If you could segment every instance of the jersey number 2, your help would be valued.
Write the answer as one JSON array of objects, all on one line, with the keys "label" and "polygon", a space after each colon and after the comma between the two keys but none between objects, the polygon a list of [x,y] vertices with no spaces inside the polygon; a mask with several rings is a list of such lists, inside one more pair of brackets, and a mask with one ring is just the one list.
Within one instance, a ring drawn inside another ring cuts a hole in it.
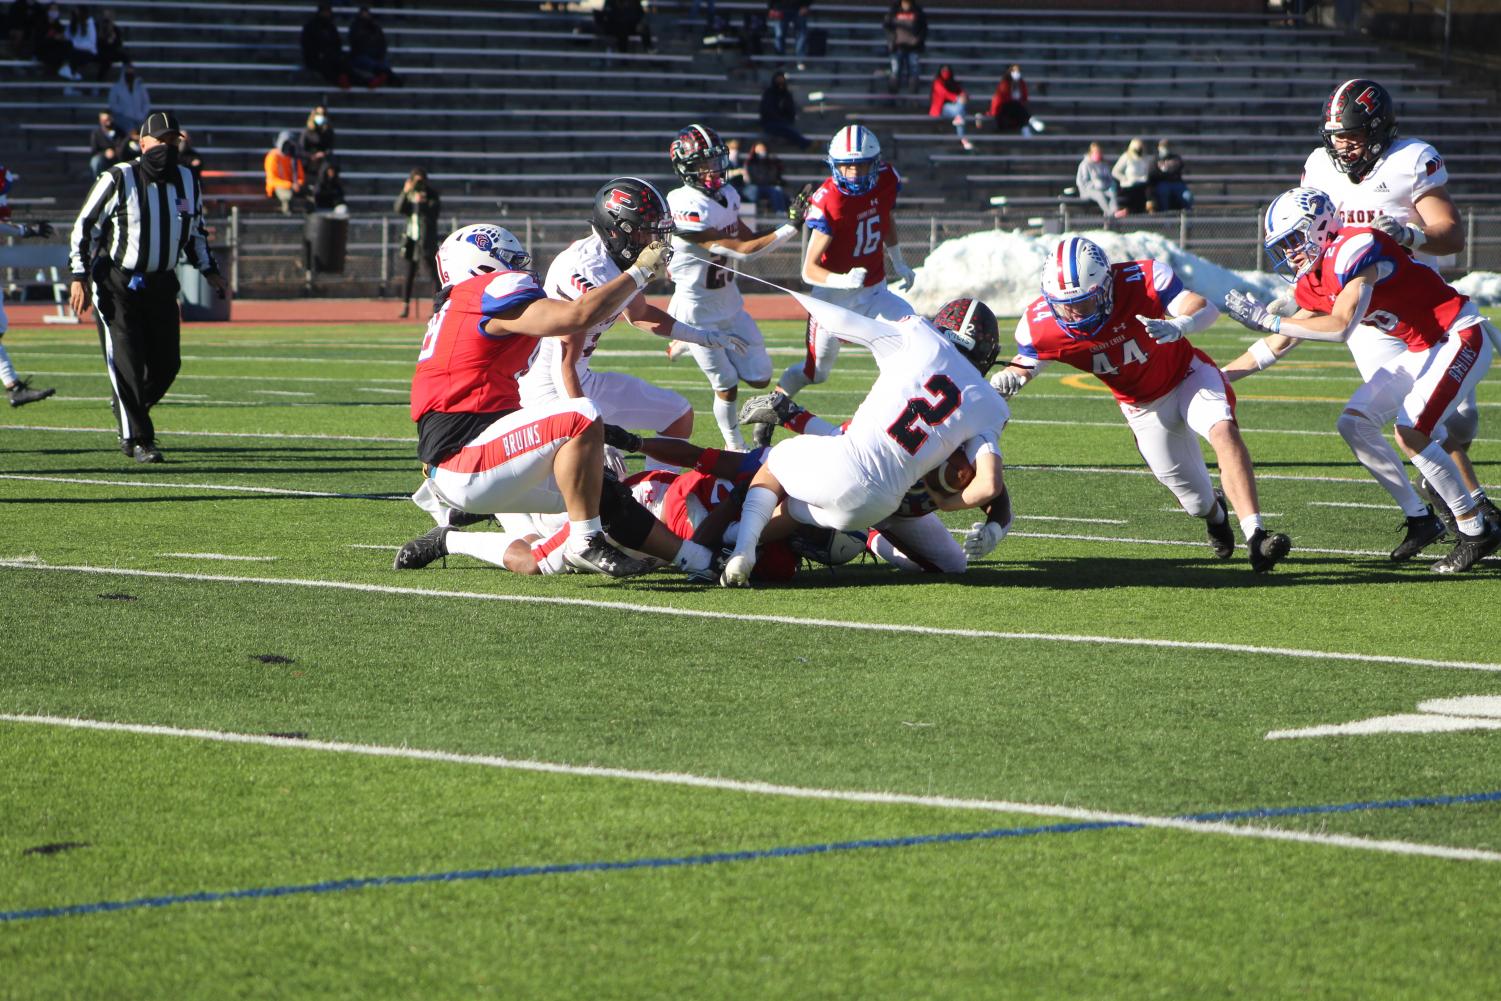
[{"label": "jersey number 2", "polygon": [[958,407],[961,401],[961,389],[947,376],[939,374],[933,376],[924,384],[925,388],[937,398],[935,403],[918,397],[910,399],[905,408],[895,421],[888,427],[887,432],[907,453],[915,455],[929,436],[929,431],[917,427],[919,421],[932,429],[943,423]]}]

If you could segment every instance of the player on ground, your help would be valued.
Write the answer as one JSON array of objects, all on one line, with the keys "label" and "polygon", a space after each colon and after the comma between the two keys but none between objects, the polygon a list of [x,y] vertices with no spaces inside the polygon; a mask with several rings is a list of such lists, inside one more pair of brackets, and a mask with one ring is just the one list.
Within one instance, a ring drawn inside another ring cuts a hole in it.
[{"label": "player on ground", "polygon": [[[683,396],[626,373],[592,371],[589,362],[602,334],[622,316],[633,325],[663,337],[739,353],[743,344],[736,335],[720,330],[702,330],[674,318],[637,294],[581,331],[568,336],[542,340],[529,370],[519,379],[523,406],[546,406],[562,399],[589,397],[609,423],[630,428],[646,428],[680,438],[692,435],[693,408]],[[592,234],[571,244],[550,264],[544,284],[547,295],[558,300],[575,300],[588,291],[604,286],[632,267],[642,249],[671,235],[672,223],[666,200],[649,182],[629,177],[613,179],[596,194],[591,220]]]},{"label": "player on ground", "polygon": [[959,300],[940,311],[940,326],[913,315],[895,323],[841,315],[837,309],[807,298],[802,300],[817,323],[833,325],[845,338],[871,349],[881,373],[840,436],[801,436],[778,443],[753,481],[745,501],[735,547],[720,579],[723,586],[749,587],[759,542],[784,536],[798,523],[843,530],[870,528],[897,513],[915,484],[961,448],[974,456],[974,478],[961,491],[935,498],[940,510],[960,510],[992,503],[1005,490],[998,438],[1010,414],[1006,404],[985,380],[984,374],[994,363],[999,345],[994,314],[976,299]]},{"label": "player on ground", "polygon": [[[893,212],[902,181],[894,168],[880,159],[880,145],[874,133],[861,125],[850,125],[839,130],[829,144],[828,159],[831,175],[815,192],[806,210],[805,225],[810,231],[801,274],[813,297],[866,317],[897,320],[916,312],[897,292],[910,288],[915,277],[900,248]],[[842,331],[827,329],[811,318],[807,327],[805,359],[783,371],[775,391],[793,397],[809,383],[824,383],[837,359]],[[894,291],[885,285],[887,260],[899,280]]]},{"label": "player on ground", "polygon": [[[1213,361],[1185,338],[1210,327],[1219,312],[1202,297],[1186,288],[1168,265],[1150,259],[1111,264],[1102,249],[1087,239],[1071,236],[1060,241],[1042,272],[1042,295],[1025,310],[1015,333],[1020,352],[990,380],[1003,396],[1011,397],[1053,359],[1098,376],[1114,394],[1140,451],[1157,480],[1171,490],[1186,513],[1206,521],[1208,538],[1217,559],[1230,559],[1236,546],[1225,508],[1226,497],[1239,520],[1252,569],[1259,573],[1269,571],[1290,551],[1288,536],[1266,532],[1260,513],[1252,462],[1235,421],[1233,395]],[[1215,491],[1195,434],[1207,440],[1215,450],[1224,492]]]},{"label": "player on ground", "polygon": [[734,406],[740,381],[761,389],[769,384],[773,370],[760,330],[746,311],[734,272],[721,267],[727,263],[734,267],[777,248],[798,233],[807,199],[795,201],[790,222],[764,233],[754,234],[740,218],[740,195],[726,180],[730,154],[714,130],[695,124],[682,129],[670,148],[671,163],[684,184],[667,195],[674,225],[673,254],[669,272],[676,288],[667,309],[672,317],[701,329],[712,329],[737,336],[747,347],[739,352],[703,345],[685,345],[707,377],[715,394],[714,415],[727,449],[745,449]]},{"label": "player on ground", "polygon": [[[547,298],[530,269],[531,257],[513,235],[499,226],[483,224],[459,228],[444,241],[437,254],[437,271],[443,286],[423,340],[413,381],[410,411],[419,428],[418,452],[427,476],[412,500],[438,520],[438,527],[400,547],[394,568],[416,570],[451,552],[469,554],[470,543],[493,533],[456,533],[449,519],[453,511],[479,515],[508,511],[567,511],[571,530],[564,559],[577,568],[621,577],[641,569],[605,539],[606,528],[621,544],[650,551],[649,538],[659,524],[632,499],[606,487],[603,468],[603,423],[594,404],[587,398],[558,399],[538,406],[521,407],[518,382],[542,339],[571,337],[616,313],[665,268],[668,249],[660,243],[641,246],[630,269],[568,303]],[[709,552],[685,542],[669,551],[652,551],[687,570],[708,568]]]},{"label": "player on ground", "polygon": [[[1435,271],[1413,261],[1398,243],[1381,231],[1365,226],[1341,227],[1329,196],[1313,188],[1296,188],[1277,196],[1265,214],[1265,245],[1276,270],[1293,280],[1298,311],[1291,317],[1279,317],[1240,292],[1230,292],[1225,303],[1231,316],[1251,329],[1293,338],[1345,342],[1362,323],[1376,325],[1405,349],[1378,369],[1350,399],[1341,425],[1354,413],[1377,439],[1393,419],[1398,442],[1416,468],[1455,514],[1459,538],[1453,551],[1430,568],[1439,573],[1463,572],[1501,545],[1501,526],[1487,521],[1435,433],[1487,372],[1499,334],[1467,299],[1445,283]],[[1394,497],[1407,485],[1404,471],[1371,464],[1359,448],[1356,455]],[[1239,376],[1257,369],[1247,354],[1230,365],[1229,374]]]},{"label": "player on ground", "polygon": [[[7,350],[0,343],[0,381],[4,387],[10,406],[17,407],[53,396],[54,388],[32,389],[27,380],[20,379],[12,365]],[[17,223],[0,220],[0,235],[24,238],[33,237],[46,238],[52,236],[54,231],[50,223]],[[0,287],[0,339],[9,327],[4,307],[4,290]],[[4,168],[0,166],[0,182],[4,181]]]},{"label": "player on ground", "polygon": [[[1439,256],[1461,252],[1466,233],[1447,189],[1448,174],[1441,155],[1429,144],[1417,138],[1398,138],[1392,98],[1380,84],[1364,78],[1341,83],[1326,100],[1321,129],[1322,145],[1309,154],[1303,170],[1302,185],[1325,192],[1332,200],[1344,226],[1369,226],[1387,234],[1409,251],[1414,259],[1437,270]],[[1394,488],[1393,497],[1406,515],[1406,536],[1392,557],[1404,561],[1443,536],[1441,525],[1456,532],[1453,515],[1423,479],[1417,491],[1390,473],[1403,470],[1401,461],[1370,415],[1347,409],[1339,420],[1337,428],[1361,462]],[[1491,520],[1501,520],[1501,514],[1485,496],[1468,457],[1468,448],[1478,431],[1479,412],[1472,394],[1463,399],[1444,425],[1444,444],[1476,502]],[[1380,367],[1402,354],[1403,344],[1374,325],[1362,324],[1352,334],[1347,344],[1363,380],[1368,382]],[[1244,361],[1255,361],[1258,368],[1268,368],[1300,342],[1275,335],[1265,338]],[[1291,295],[1276,300],[1270,309],[1279,315],[1291,315],[1298,309]]]}]

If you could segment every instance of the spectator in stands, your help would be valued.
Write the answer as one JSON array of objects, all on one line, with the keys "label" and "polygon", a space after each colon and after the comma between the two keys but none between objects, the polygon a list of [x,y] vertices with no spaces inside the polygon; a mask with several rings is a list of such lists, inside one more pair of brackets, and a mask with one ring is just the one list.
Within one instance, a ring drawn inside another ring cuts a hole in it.
[{"label": "spectator in stands", "polygon": [[384,32],[368,5],[361,5],[348,30],[350,61],[354,73],[365,78],[370,90],[388,84],[400,86],[388,60],[388,47]]},{"label": "spectator in stands", "polygon": [[772,154],[766,142],[756,141],[744,167],[747,179],[743,192],[744,203],[756,205],[764,201],[779,220],[787,215],[788,199],[784,186],[783,166],[781,160]]},{"label": "spectator in stands", "polygon": [[343,216],[348,213],[344,189],[337,165],[327,160],[320,167],[316,168],[316,179],[313,189],[313,208],[322,211],[331,211]]},{"label": "spectator in stands", "polygon": [[425,264],[432,281],[432,290],[435,295],[439,288],[435,257],[440,238],[439,221],[441,202],[438,191],[431,185],[424,167],[417,167],[412,170],[395,200],[393,211],[407,217],[401,249],[401,254],[407,265],[401,318],[409,317],[415,277],[419,263]]},{"label": "spectator in stands", "polygon": [[919,57],[924,48],[928,29],[926,13],[915,0],[897,0],[891,7],[883,21],[890,58],[890,75],[888,87],[891,93],[895,93],[909,85],[915,93],[919,79]]},{"label": "spectator in stands", "polygon": [[178,161],[180,165],[188,167],[196,180],[201,184],[203,161],[201,156],[192,144],[190,135],[187,130],[182,130],[178,144],[179,148]]},{"label": "spectator in stands", "polygon": [[1118,200],[1121,208],[1127,213],[1138,213],[1155,211],[1155,204],[1150,193],[1149,180],[1154,160],[1147,150],[1142,138],[1133,138],[1114,165],[1112,173],[1118,184]]},{"label": "spectator in stands", "polygon": [[763,132],[770,137],[785,140],[806,151],[813,143],[795,128],[797,108],[783,72],[774,73],[768,86],[761,96],[759,118]]},{"label": "spectator in stands", "polygon": [[75,79],[83,79],[82,69],[87,66],[96,66],[98,61],[98,43],[96,21],[82,6],[74,6],[70,13],[65,32],[73,51],[69,63],[75,74]]},{"label": "spectator in stands", "polygon": [[1192,210],[1194,197],[1183,179],[1184,164],[1181,156],[1171,149],[1168,139],[1161,139],[1158,144],[1158,151],[1149,180],[1151,184],[1157,209],[1162,211]]},{"label": "spectator in stands", "polygon": [[150,93],[144,82],[137,73],[133,64],[129,61],[123,64],[120,76],[109,92],[108,107],[118,127],[126,131],[139,127],[151,110]]},{"label": "spectator in stands", "polygon": [[930,117],[948,119],[954,128],[963,148],[967,151],[974,149],[974,145],[965,135],[967,94],[955,77],[950,66],[946,64],[941,66],[931,85]]},{"label": "spectator in stands", "polygon": [[630,51],[630,36],[639,35],[644,52],[655,52],[649,26],[641,0],[604,0],[602,8],[594,16],[598,32],[608,40],[607,51],[626,53]]},{"label": "spectator in stands", "polygon": [[309,193],[304,169],[294,132],[288,130],[278,133],[275,146],[267,152],[264,158],[265,188],[267,197],[277,199],[283,214],[290,214],[294,201],[301,208],[305,208]]},{"label": "spectator in stands", "polygon": [[773,47],[777,55],[785,57],[788,34],[793,38],[794,51],[799,71],[805,68],[805,60],[808,53],[808,16],[810,4],[809,0],[769,0],[766,15],[766,19],[772,29]]},{"label": "spectator in stands", "polygon": [[110,9],[102,9],[96,20],[98,71],[95,79],[101,82],[106,80],[112,67],[126,58],[123,39],[123,35],[114,20],[114,12]]},{"label": "spectator in stands", "polygon": [[36,58],[48,74],[53,74],[68,80],[82,80],[82,75],[71,65],[74,58],[74,50],[67,33],[68,22],[63,21],[59,4],[51,3],[47,7],[44,19],[39,22],[40,27],[35,37],[34,48]]},{"label": "spectator in stands", "polygon": [[322,165],[333,160],[335,137],[334,130],[328,121],[327,109],[322,105],[312,108],[307,118],[300,145],[301,155],[308,163],[316,176]]},{"label": "spectator in stands", "polygon": [[90,137],[90,171],[96,176],[119,160],[126,143],[126,133],[118,128],[110,112],[106,109],[99,113],[98,124]]},{"label": "spectator in stands", "polygon": [[1019,65],[1013,64],[998,84],[992,98],[987,114],[999,131],[1006,132],[1018,132],[1025,137],[1043,131],[1043,123],[1033,118],[1030,108],[1028,86]]},{"label": "spectator in stands", "polygon": [[316,73],[328,82],[337,84],[341,89],[348,89],[351,83],[350,69],[343,49],[341,37],[334,20],[332,5],[328,3],[320,3],[315,14],[303,27],[301,37],[302,54],[304,67]]},{"label": "spectator in stands", "polygon": [[728,168],[725,174],[725,181],[733,187],[741,194],[744,202],[744,190],[748,180],[746,169],[746,162],[749,155],[742,150],[741,140],[737,138],[732,138],[726,141],[727,159]]},{"label": "spectator in stands", "polygon": [[1126,213],[1118,207],[1115,179],[1109,167],[1104,162],[1103,150],[1099,143],[1092,141],[1076,172],[1076,184],[1078,196],[1081,200],[1092,202],[1099,206],[1107,220],[1121,217]]}]

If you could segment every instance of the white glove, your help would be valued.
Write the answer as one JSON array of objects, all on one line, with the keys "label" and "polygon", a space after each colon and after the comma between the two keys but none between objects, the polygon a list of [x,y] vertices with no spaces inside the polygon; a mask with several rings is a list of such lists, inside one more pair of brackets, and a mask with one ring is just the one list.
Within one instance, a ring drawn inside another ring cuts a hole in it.
[{"label": "white glove", "polygon": [[734,333],[724,330],[709,328],[700,328],[676,320],[671,331],[673,339],[713,349],[724,350],[743,355],[748,346],[746,341]]},{"label": "white glove", "polygon": [[969,560],[976,560],[989,555],[1004,538],[1008,531],[1007,527],[990,521],[974,523],[963,539],[962,547]]},{"label": "white glove", "polygon": [[657,241],[639,251],[634,264],[627,271],[637,283],[638,287],[643,287],[652,280],[663,276],[666,272],[672,256],[671,248],[665,242]]},{"label": "white glove", "polygon": [[1002,397],[1009,398],[1015,395],[1025,383],[1026,379],[1022,372],[1016,368],[1008,365],[990,377],[990,384]]},{"label": "white glove", "polygon": [[1147,332],[1157,344],[1167,344],[1180,340],[1184,335],[1189,322],[1186,317],[1154,318],[1147,317],[1137,314],[1136,319],[1143,324]]},{"label": "white glove", "polygon": [[1372,228],[1385,234],[1407,249],[1419,249],[1426,243],[1427,235],[1420,227],[1400,221],[1383,213],[1377,216],[1370,224]]},{"label": "white glove", "polygon": [[826,280],[822,283],[823,287],[838,290],[856,290],[864,287],[867,271],[865,267],[857,267],[846,273],[831,273]]},{"label": "white glove", "polygon": [[1267,311],[1275,316],[1283,318],[1290,318],[1296,315],[1300,308],[1297,303],[1295,297],[1290,295],[1279,295],[1266,304]]},{"label": "white glove", "polygon": [[1227,313],[1238,322],[1249,329],[1272,333],[1278,332],[1282,318],[1273,314],[1253,297],[1236,290],[1231,290],[1224,299]]}]

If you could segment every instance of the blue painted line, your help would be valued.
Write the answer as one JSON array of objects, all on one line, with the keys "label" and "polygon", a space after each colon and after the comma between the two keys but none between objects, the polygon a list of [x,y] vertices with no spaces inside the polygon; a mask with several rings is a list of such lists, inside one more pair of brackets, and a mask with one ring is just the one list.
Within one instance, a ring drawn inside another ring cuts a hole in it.
[{"label": "blue painted line", "polygon": [[1501,801],[1501,791],[1456,795],[1424,797],[1378,801],[1364,801],[1341,804],[1267,808],[1181,815],[1174,819],[1209,822],[1292,816],[1324,814],[1470,804]]},{"label": "blue painted line", "polygon": [[708,865],[861,850],[904,848],[925,845],[990,840],[1048,834],[1067,834],[1137,825],[1125,821],[1073,823],[879,839],[870,839],[686,856],[512,867],[338,880],[317,883],[162,896],[0,912],[0,923],[232,900],[341,892],[389,886],[505,879],[586,872],[606,872]]}]

